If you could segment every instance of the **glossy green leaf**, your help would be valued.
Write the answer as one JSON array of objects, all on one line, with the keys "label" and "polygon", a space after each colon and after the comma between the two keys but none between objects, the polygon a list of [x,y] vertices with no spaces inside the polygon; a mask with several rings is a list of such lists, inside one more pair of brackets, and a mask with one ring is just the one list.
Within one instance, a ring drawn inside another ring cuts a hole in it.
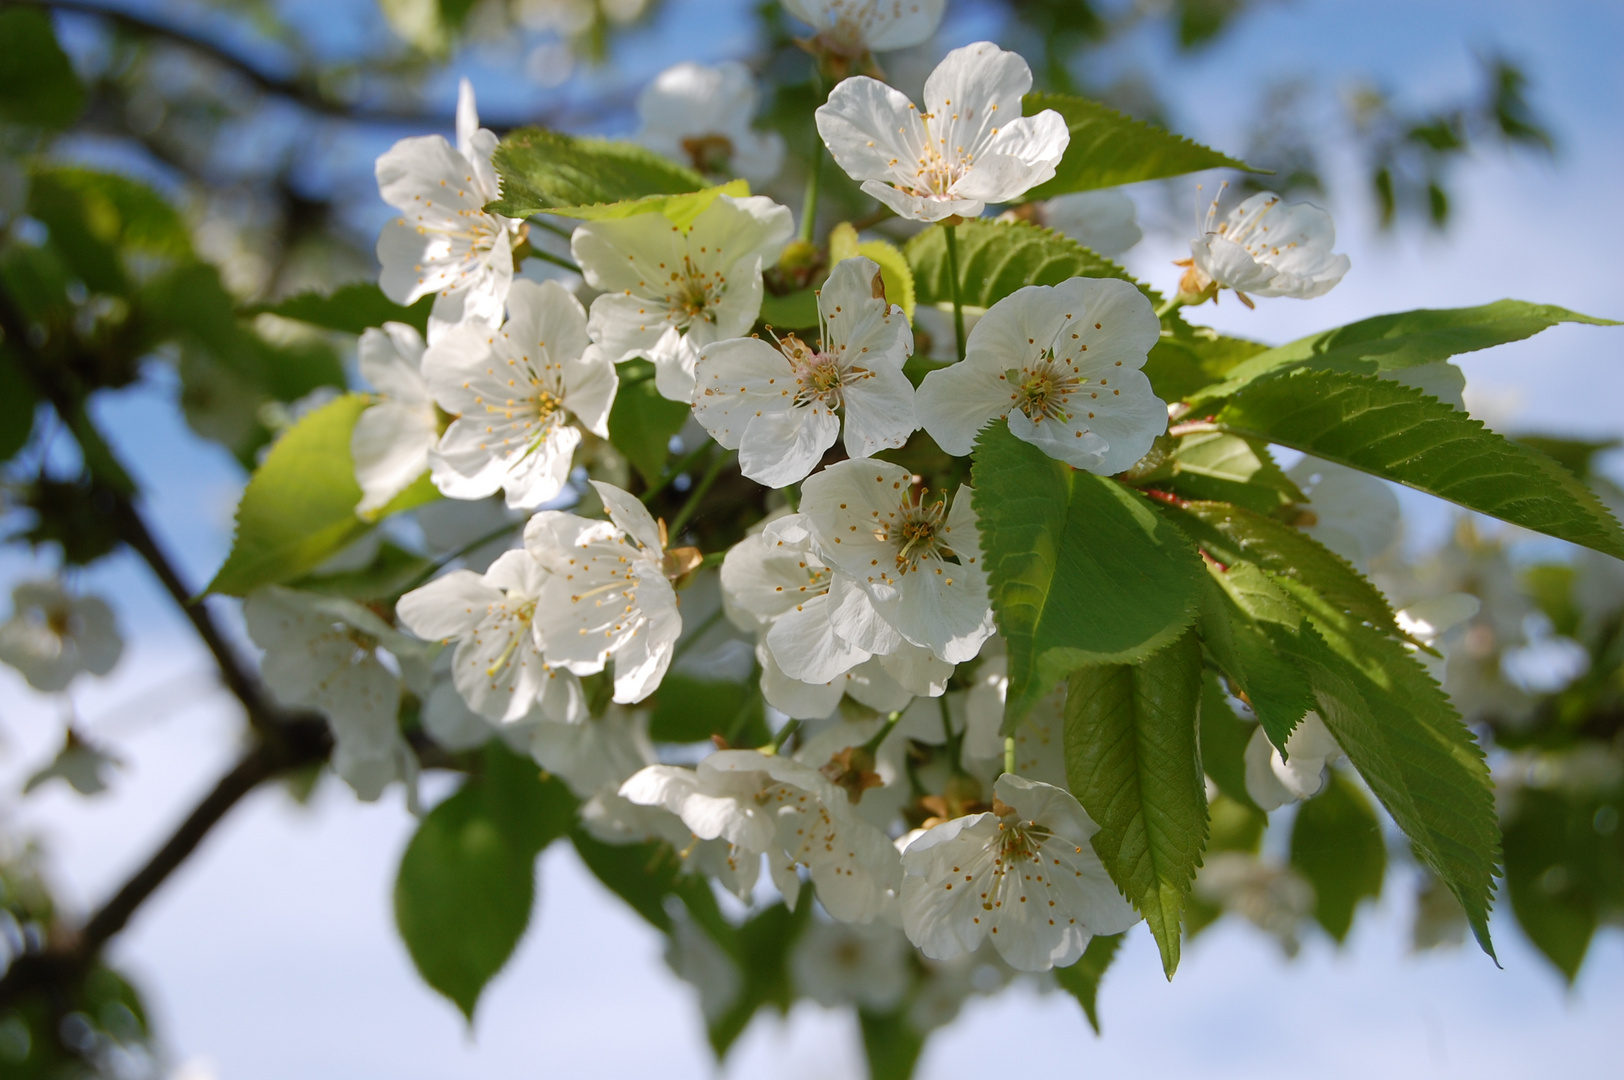
[{"label": "glossy green leaf", "polygon": [[691,412],[690,407],[680,402],[669,401],[659,394],[655,381],[653,365],[645,359],[635,359],[617,366],[620,382],[609,418],[610,441],[628,460],[647,484],[653,486],[664,476],[670,441],[682,428]]},{"label": "glossy green leaf", "polygon": [[979,436],[973,470],[974,496],[994,611],[1009,648],[1011,681],[1006,706],[1006,730],[1071,670],[1086,663],[1127,663],[1142,659],[1176,639],[1193,620],[1201,563],[1187,539],[1158,515],[1147,500],[1113,480],[1072,469],[1013,436],[1000,421]]},{"label": "glossy green leaf", "polygon": [[580,209],[596,204],[621,203],[650,196],[697,192],[706,186],[702,176],[634,143],[575,136],[538,128],[525,128],[509,133],[498,146],[493,160],[501,179],[502,197],[488,206],[489,211],[516,218],[563,209]]},{"label": "glossy green leaf", "polygon": [[1259,381],[1229,400],[1216,416],[1219,428],[1245,437],[1278,443],[1428,492],[1473,510],[1624,559],[1624,530],[1590,490],[1552,459],[1491,432],[1478,421],[1407,386],[1375,377],[1323,371],[1300,371],[1287,376]]},{"label": "glossy green leaf", "polygon": [[1163,464],[1149,483],[1187,499],[1233,503],[1264,514],[1307,500],[1305,496],[1277,465],[1264,445],[1224,433],[1206,432],[1176,439]]},{"label": "glossy green leaf", "polygon": [[[232,550],[206,591],[241,596],[259,586],[290,581],[308,572],[363,534],[371,526],[355,513],[362,496],[354,475],[349,439],[357,419],[368,403],[366,395],[348,394],[306,416],[276,442],[250,480],[238,505]],[[432,486],[420,480],[385,507],[379,518],[439,497]]]},{"label": "glossy green leaf", "polygon": [[1290,639],[1304,632],[1305,615],[1257,566],[1242,562],[1221,571],[1209,565],[1210,582],[1203,588],[1201,617],[1198,625],[1204,645],[1238,695],[1244,695],[1272,744],[1283,749],[1290,734],[1314,703],[1307,674],[1281,649],[1278,639]]},{"label": "glossy green leaf", "polygon": [[76,120],[84,108],[86,96],[68,58],[57,42],[50,16],[45,10],[25,5],[11,5],[0,11],[0,87],[0,118],[10,123],[54,129],[66,128]]},{"label": "glossy green leaf", "polygon": [[425,335],[433,297],[428,295],[410,306],[399,305],[388,299],[376,284],[367,281],[339,286],[330,293],[306,291],[276,302],[251,306],[245,313],[251,315],[266,313],[345,333],[360,334],[370,327],[380,327],[386,321],[406,323]]},{"label": "glossy green leaf", "polygon": [[1300,368],[1368,375],[1402,370],[1529,337],[1564,322],[1608,326],[1619,324],[1559,308],[1508,299],[1477,307],[1453,309],[1424,309],[1379,316],[1313,335],[1254,355],[1231,370],[1227,379],[1198,395],[1196,400],[1214,400],[1236,392],[1258,379]]},{"label": "glossy green leaf", "polygon": [[1070,142],[1054,177],[1024,196],[1035,202],[1063,194],[1181,175],[1213,168],[1229,168],[1260,172],[1238,160],[1157,127],[1128,117],[1101,103],[1069,95],[1038,92],[1025,95],[1022,115],[1031,116],[1049,108],[1062,115],[1070,132]]},{"label": "glossy green leaf", "polygon": [[1135,665],[1089,665],[1069,676],[1064,739],[1067,781],[1083,807],[1100,828],[1091,843],[1114,881],[1145,918],[1159,946],[1165,973],[1170,979],[1179,962],[1181,914],[1206,840],[1206,797],[1198,744],[1198,719],[1202,682],[1200,649],[1193,633]]},{"label": "glossy green leaf", "polygon": [[1290,845],[1290,865],[1315,888],[1314,918],[1338,943],[1344,942],[1360,900],[1379,898],[1386,869],[1386,848],[1376,811],[1362,790],[1342,772],[1332,769],[1323,790],[1300,807],[1293,823]]},{"label": "glossy green leaf", "polygon": [[1097,997],[1100,983],[1122,944],[1124,933],[1097,936],[1090,941],[1081,958],[1071,965],[1053,970],[1060,987],[1073,995],[1082,1007],[1096,1035],[1102,1034],[1097,1009]]},{"label": "glossy green leaf", "polygon": [[[982,218],[956,226],[962,305],[986,308],[1023,287],[1031,285],[1054,285],[1077,276],[1117,278],[1133,282],[1132,277],[1122,268],[1064,235],[1024,221],[1005,222]],[[916,303],[923,304],[947,303],[953,299],[947,259],[944,226],[935,226],[918,233],[903,248],[915,280]],[[1139,286],[1153,303],[1159,303],[1161,297],[1144,285]]]}]

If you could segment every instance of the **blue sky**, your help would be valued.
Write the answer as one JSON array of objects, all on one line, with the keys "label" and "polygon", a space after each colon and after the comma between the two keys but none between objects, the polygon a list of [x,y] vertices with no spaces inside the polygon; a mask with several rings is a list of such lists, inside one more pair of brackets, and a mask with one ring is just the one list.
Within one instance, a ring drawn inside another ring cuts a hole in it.
[{"label": "blue sky", "polygon": [[[392,929],[388,889],[412,824],[396,793],[369,807],[329,782],[307,809],[268,789],[239,809],[137,918],[116,953],[139,979],[178,1059],[207,1061],[226,1080],[492,1077],[536,1074],[698,1077],[714,1075],[691,992],[664,968],[659,941],[558,848],[544,858],[536,919],[514,962],[492,985],[471,1038],[453,1009],[419,983]],[[1309,71],[1331,84],[1365,71],[1416,103],[1445,99],[1470,89],[1475,52],[1507,47],[1535,76],[1534,100],[1554,124],[1562,150],[1556,163],[1488,154],[1457,177],[1457,218],[1447,236],[1376,234],[1362,192],[1333,189],[1331,203],[1354,268],[1336,291],[1316,302],[1262,301],[1255,313],[1230,303],[1198,313],[1225,330],[1274,342],[1388,310],[1473,304],[1511,295],[1620,318],[1624,75],[1614,55],[1624,39],[1624,7],[1609,3],[1305,2],[1265,6],[1208,56],[1176,70],[1172,110],[1185,133],[1239,151],[1243,124],[1265,81]],[[1624,941],[1606,931],[1571,994],[1503,918],[1494,922],[1504,970],[1469,948],[1415,959],[1407,955],[1407,889],[1395,888],[1341,952],[1314,938],[1294,964],[1247,926],[1227,923],[1195,941],[1171,986],[1162,978],[1148,934],[1137,930],[1102,991],[1105,1037],[1095,1041],[1070,999],[1015,994],[974,1005],[929,1047],[921,1077],[974,1076],[1002,1067],[1117,1076],[1131,1069],[1204,1077],[1265,1077],[1311,1070],[1319,1077],[1616,1076],[1624,992]],[[88,575],[95,586],[116,596],[132,648],[115,676],[75,695],[83,725],[126,759],[113,793],[91,801],[50,789],[0,811],[49,838],[66,896],[86,908],[116,885],[230,761],[241,728],[230,702],[209,686],[207,660],[143,575],[122,557]],[[1472,406],[1505,429],[1624,435],[1624,336],[1597,328],[1565,328],[1464,360]],[[204,581],[224,555],[239,475],[227,456],[183,430],[162,383],[102,401],[101,412],[148,490],[161,533],[193,582]],[[806,1005],[785,1024],[758,1020],[728,1064],[729,1077],[857,1076],[856,1040],[845,1018]],[[659,25],[628,44],[626,64],[648,70],[686,55],[715,60],[748,46],[739,4],[718,4],[699,21],[693,4],[672,4]],[[0,790],[13,791],[59,739],[61,707],[0,670]],[[1148,238],[1128,259],[1134,272],[1164,288],[1174,281],[1186,219],[1165,220],[1158,192],[1140,192]],[[1404,497],[1415,529],[1436,534],[1449,514],[1421,495]],[[984,25],[957,7],[944,45],[958,44]],[[0,581],[16,580],[34,564],[12,554],[0,558]],[[287,5],[309,21],[327,17],[331,6],[301,0]],[[335,39],[378,31],[362,19],[330,27]],[[500,82],[482,83],[489,108],[505,105]],[[1165,42],[1135,42],[1148,61],[1165,57]]]}]

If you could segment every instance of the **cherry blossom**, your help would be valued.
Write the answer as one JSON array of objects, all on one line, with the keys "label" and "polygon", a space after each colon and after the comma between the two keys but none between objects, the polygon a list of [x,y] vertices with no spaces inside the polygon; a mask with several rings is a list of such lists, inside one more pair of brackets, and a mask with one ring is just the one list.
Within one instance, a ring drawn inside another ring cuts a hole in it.
[{"label": "cherry blossom", "polygon": [[100,676],[111,671],[122,653],[123,643],[118,633],[112,609],[97,596],[72,596],[56,581],[45,580],[19,583],[13,590],[13,614],[0,628],[0,660],[19,670],[34,689],[51,692],[64,690],[80,672]]},{"label": "cherry blossom", "polygon": [[725,61],[712,67],[684,61],[665,70],[639,95],[637,107],[641,124],[635,138],[650,149],[688,164],[703,174],[737,175],[755,184],[767,183],[778,174],[784,155],[784,141],[777,132],[760,132],[751,127],[759,93],[750,70],[737,61]]},{"label": "cherry blossom", "polygon": [[560,283],[515,282],[508,297],[510,317],[497,331],[473,320],[447,331],[424,354],[425,379],[438,405],[456,418],[441,437],[432,458],[436,482],[445,493],[464,498],[485,496],[502,487],[510,507],[533,508],[556,497],[564,487],[581,434],[576,425],[607,438],[607,419],[619,384],[613,366],[587,338],[585,310]]},{"label": "cherry blossom", "polygon": [[720,196],[685,229],[657,212],[583,223],[575,232],[570,248],[589,285],[604,292],[591,303],[590,337],[616,363],[643,355],[655,364],[658,391],[670,400],[692,403],[695,365],[703,345],[745,334],[757,319],[763,293],[762,268],[775,260],[794,229],[791,211],[764,197]]},{"label": "cherry blossom", "polygon": [[1032,87],[1032,73],[1023,58],[984,41],[950,51],[925,83],[923,112],[902,93],[874,79],[861,75],[839,82],[816,114],[817,127],[834,160],[870,194],[904,217],[925,222],[980,215],[987,203],[1011,202],[1053,177],[1071,136],[1061,114],[1048,109],[1032,117],[1021,117],[1022,98]]},{"label": "cherry blossom", "polygon": [[667,575],[664,529],[633,496],[607,483],[592,481],[611,520],[598,522],[560,511],[543,511],[532,518],[525,531],[525,548],[547,571],[534,608],[535,631],[547,662],[585,676],[603,670],[611,656],[614,661],[614,701],[625,704],[640,702],[656,689],[669,666],[682,625],[675,594]]},{"label": "cherry blossom", "polygon": [[915,428],[912,386],[901,370],[913,347],[912,334],[900,308],[886,301],[877,263],[860,256],[839,262],[817,297],[821,335],[816,349],[788,334],[773,345],[754,337],[720,341],[703,347],[696,368],[695,417],[724,448],[737,449],[742,473],[767,487],[783,487],[806,478],[834,442],[844,420],[845,448],[851,458],[867,457],[883,449],[901,447]]},{"label": "cherry blossom", "polygon": [[931,959],[947,959],[976,949],[989,939],[1004,960],[1020,971],[1042,971],[1076,962],[1093,935],[1121,933],[1140,919],[1118,890],[1093,850],[1090,838],[1099,830],[1068,791],[1006,772],[995,782],[995,811],[956,818],[923,831],[903,852],[902,911],[905,934]]},{"label": "cherry blossom", "polygon": [[964,361],[928,373],[915,399],[920,422],[946,452],[961,456],[971,453],[977,433],[990,422],[1007,417],[1010,433],[1072,466],[1107,476],[1128,469],[1142,457],[1167,426],[1167,410],[1141,369],[1160,334],[1160,323],[1147,299],[1134,285],[1115,279],[1074,278],[1055,286],[1027,286],[995,303],[970,332]]},{"label": "cherry blossom", "polygon": [[1229,287],[1250,307],[1249,296],[1311,298],[1325,294],[1341,280],[1351,265],[1347,255],[1331,253],[1335,240],[1334,222],[1326,211],[1309,203],[1286,204],[1273,192],[1259,192],[1233,208],[1223,221],[1218,221],[1218,197],[1212,200],[1199,236],[1191,240],[1192,260],[1179,294],[1195,302],[1213,294],[1210,290]]},{"label": "cherry blossom", "polygon": [[1285,756],[1270,742],[1261,725],[1253,732],[1244,752],[1246,789],[1253,800],[1263,810],[1273,810],[1291,801],[1305,799],[1317,794],[1324,785],[1326,768],[1342,756],[1341,748],[1316,712],[1308,711],[1287,737]]},{"label": "cherry blossom", "polygon": [[834,54],[850,59],[859,59],[871,52],[896,50],[924,43],[934,34],[942,19],[947,0],[783,0],[785,9],[792,15],[811,26],[818,42]]},{"label": "cherry blossom", "polygon": [[416,328],[397,322],[385,322],[381,328],[367,328],[358,343],[358,368],[378,397],[358,418],[350,442],[357,480],[364,494],[356,512],[368,514],[381,509],[429,468],[430,453],[440,437],[434,403],[423,380],[421,368],[425,345]]},{"label": "cherry blossom", "polygon": [[472,318],[498,324],[513,275],[513,238],[523,223],[484,212],[485,204],[499,197],[499,181],[491,160],[497,141],[495,134],[479,127],[472,88],[465,78],[459,86],[455,148],[440,134],[402,139],[377,159],[376,176],[382,198],[402,214],[385,225],[377,244],[382,292],[396,303],[410,304],[425,296],[435,295],[430,331]]}]

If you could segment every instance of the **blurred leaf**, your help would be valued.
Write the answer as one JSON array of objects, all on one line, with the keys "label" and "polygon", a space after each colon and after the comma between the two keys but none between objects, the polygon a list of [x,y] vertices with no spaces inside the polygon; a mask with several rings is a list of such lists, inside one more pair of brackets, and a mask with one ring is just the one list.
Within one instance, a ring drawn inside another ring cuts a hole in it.
[{"label": "blurred leaf", "polygon": [[858,1008],[858,1019],[870,1080],[911,1080],[924,1046],[925,1039],[908,1020],[906,1008],[884,1013],[878,1013],[866,1008]]},{"label": "blurred leaf", "polygon": [[35,547],[53,542],[60,547],[63,561],[72,566],[85,566],[113,552],[121,541],[113,519],[114,503],[108,492],[77,480],[62,481],[41,476],[24,489],[22,504],[34,513],[34,522],[16,536]]},{"label": "blurred leaf", "polygon": [[1576,635],[1584,615],[1576,601],[1574,590],[1578,573],[1571,564],[1541,564],[1526,568],[1521,575],[1522,589],[1535,603],[1543,614],[1551,620],[1553,633],[1571,637]]},{"label": "blurred leaf", "polygon": [[640,358],[616,366],[620,381],[609,419],[610,441],[631,463],[647,485],[652,486],[663,478],[671,439],[682,429],[690,414],[690,406],[667,400],[657,390],[652,363]]},{"label": "blurred leaf", "polygon": [[368,328],[382,326],[383,322],[394,321],[413,326],[421,334],[425,334],[433,296],[424,297],[409,307],[399,305],[388,299],[375,283],[365,282],[341,285],[327,295],[316,291],[306,291],[273,303],[252,305],[243,312],[247,315],[272,314],[331,330],[360,335]]},{"label": "blurred leaf", "polygon": [[26,445],[33,429],[37,400],[32,384],[9,354],[0,349],[0,462],[9,459]]},{"label": "blurred leaf", "polygon": [[733,1006],[709,1026],[709,1040],[719,1062],[749,1024],[758,1009],[770,1006],[785,1015],[796,1000],[788,969],[789,954],[811,916],[812,905],[805,889],[794,913],[782,903],[775,904],[750,917],[737,928],[735,957],[744,977],[742,986]]},{"label": "blurred leaf", "polygon": [[1624,906],[1624,829],[1620,829],[1620,813],[1624,808],[1624,794],[1616,787],[1599,791],[1524,788],[1517,793],[1505,823],[1506,878],[1512,910],[1529,938],[1572,984],[1582,964],[1595,931],[1602,919],[1613,919]]},{"label": "blurred leaf", "polygon": [[1071,790],[1099,828],[1091,843],[1113,880],[1144,917],[1159,945],[1164,971],[1170,980],[1179,963],[1181,915],[1206,839],[1206,800],[1197,736],[1202,679],[1200,648],[1193,632],[1135,665],[1088,665],[1070,675],[1065,711],[1066,776]]},{"label": "blurred leaf", "polygon": [[1247,8],[1247,0],[1175,0],[1178,42],[1181,48],[1189,49],[1205,45],[1221,34],[1232,20]]},{"label": "blurred leaf", "polygon": [[755,682],[744,683],[701,679],[679,673],[667,675],[657,690],[649,730],[650,738],[657,742],[693,743],[709,739],[713,734],[728,737],[739,732],[766,733],[764,703]]},{"label": "blurred leaf", "polygon": [[1097,996],[1100,982],[1122,944],[1124,932],[1112,935],[1096,935],[1089,943],[1081,957],[1071,965],[1054,969],[1056,980],[1062,988],[1073,995],[1082,1007],[1096,1035],[1102,1034],[1097,1011]]},{"label": "blurred leaf", "polygon": [[[982,218],[956,226],[962,305],[987,308],[1020,288],[1034,284],[1053,285],[1074,277],[1112,277],[1134,282],[1126,270],[1087,249],[1065,235],[1023,221],[1005,222]],[[903,248],[914,275],[916,298],[918,304],[950,303],[953,299],[948,271],[944,226],[934,226],[917,233]],[[1153,303],[1160,303],[1160,296],[1142,284],[1138,286]]]},{"label": "blurred leaf", "polygon": [[1228,168],[1257,172],[1251,166],[1187,139],[1125,115],[1098,102],[1067,95],[1036,92],[1024,96],[1022,114],[1029,117],[1045,110],[1054,110],[1062,116],[1070,132],[1070,142],[1053,178],[1028,192],[1023,199],[1036,202],[1067,193],[1105,188],[1141,181],[1171,177],[1212,168]]},{"label": "blurred leaf", "polygon": [[291,587],[319,594],[344,597],[362,602],[390,600],[400,595],[404,588],[418,580],[434,565],[433,561],[384,541],[380,546],[377,555],[369,565],[360,569],[329,574],[304,576],[291,583]]},{"label": "blurred leaf", "polygon": [[1177,638],[1192,620],[1202,565],[1186,539],[1158,516],[1149,501],[1115,481],[1072,469],[1012,435],[1000,421],[978,436],[973,467],[974,495],[993,608],[1009,649],[1010,678],[1004,730],[1008,730],[1068,672],[1085,663],[1125,663],[1143,659]]},{"label": "blurred leaf", "polygon": [[653,152],[634,143],[568,135],[539,128],[525,128],[510,133],[500,143],[493,158],[501,179],[502,197],[487,207],[490,212],[520,219],[559,208],[582,208],[593,204],[620,203],[649,196],[696,192],[706,186],[700,174],[673,163]]},{"label": "blurred leaf", "polygon": [[1511,437],[1512,441],[1537,451],[1556,461],[1581,480],[1587,480],[1591,475],[1595,457],[1624,445],[1624,440],[1615,438],[1601,441],[1590,441],[1547,435],[1524,434]]},{"label": "blurred leaf", "polygon": [[759,322],[776,329],[793,330],[815,329],[820,325],[816,291],[811,288],[805,288],[782,296],[765,292],[759,315]]},{"label": "blurred leaf", "polygon": [[[308,572],[359,537],[371,526],[355,514],[362,495],[355,478],[349,443],[356,420],[370,402],[366,395],[348,394],[307,415],[277,441],[249,481],[238,507],[232,551],[205,591],[240,596],[260,586],[288,582]],[[438,497],[432,487],[419,482],[398,496],[379,514],[380,518]]]},{"label": "blurred leaf", "polygon": [[29,189],[28,214],[46,225],[51,245],[61,256],[68,271],[93,293],[123,295],[128,292],[128,283],[116,245],[120,227],[115,215],[91,213],[78,192],[59,183],[48,172],[32,177]]},{"label": "blurred leaf", "polygon": [[1292,826],[1290,864],[1314,887],[1316,899],[1314,918],[1339,944],[1346,940],[1358,902],[1366,898],[1379,899],[1386,868],[1386,849],[1379,820],[1368,798],[1357,785],[1336,769],[1329,770],[1325,789],[1301,805]]},{"label": "blurred leaf", "polygon": [[0,50],[0,119],[13,123],[57,129],[69,127],[83,110],[86,96],[68,58],[57,42],[49,15],[46,11],[26,6],[12,5],[0,10],[0,42],[6,43]]},{"label": "blurred leaf", "polygon": [[1551,459],[1489,431],[1478,421],[1409,387],[1386,379],[1324,371],[1298,371],[1292,375],[1256,382],[1234,397],[1217,413],[1217,426],[1234,434],[1280,444],[1380,476],[1507,521],[1624,559],[1624,531],[1593,492]]}]

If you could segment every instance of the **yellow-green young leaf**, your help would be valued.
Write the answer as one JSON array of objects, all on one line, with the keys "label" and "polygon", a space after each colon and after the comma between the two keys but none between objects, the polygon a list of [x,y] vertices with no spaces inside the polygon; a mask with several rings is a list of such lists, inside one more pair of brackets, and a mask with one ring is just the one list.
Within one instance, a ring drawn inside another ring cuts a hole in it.
[{"label": "yellow-green young leaf", "polygon": [[891,1012],[879,1013],[859,1007],[858,1016],[867,1063],[869,1080],[911,1080],[926,1039],[909,1019],[906,1008],[899,1008]]},{"label": "yellow-green young leaf", "polygon": [[902,307],[905,316],[911,323],[916,302],[913,274],[906,258],[900,249],[883,240],[860,241],[856,229],[849,223],[842,222],[834,227],[829,236],[829,260],[831,267],[847,259],[859,256],[867,257],[879,265],[887,298],[891,303]]},{"label": "yellow-green young leaf", "polygon": [[1624,559],[1624,531],[1592,491],[1550,458],[1486,429],[1482,423],[1410,387],[1386,379],[1328,371],[1302,370],[1255,382],[1230,399],[1216,415],[1218,428],[1248,438],[1277,443],[1389,479],[1512,523]]},{"label": "yellow-green young leaf", "polygon": [[363,282],[339,286],[330,293],[307,291],[270,304],[252,305],[242,313],[248,315],[271,314],[332,330],[359,335],[371,327],[378,327],[388,321],[406,323],[424,334],[434,297],[428,296],[409,306],[398,305],[386,297],[375,283]]},{"label": "yellow-green young leaf", "polygon": [[45,10],[13,5],[0,11],[0,74],[0,118],[10,123],[54,129],[66,128],[77,119],[85,104],[85,92],[55,36],[50,16]]},{"label": "yellow-green young leaf", "polygon": [[1089,665],[1070,675],[1065,713],[1064,746],[1068,785],[1099,828],[1091,843],[1113,880],[1144,917],[1159,945],[1165,973],[1170,979],[1179,963],[1181,915],[1206,839],[1207,809],[1197,730],[1202,687],[1201,651],[1193,632],[1136,665]]},{"label": "yellow-green young leaf", "polygon": [[1616,322],[1584,315],[1558,307],[1506,299],[1477,307],[1453,309],[1424,309],[1379,316],[1309,336],[1257,354],[1236,365],[1224,380],[1202,391],[1192,400],[1209,401],[1228,396],[1261,378],[1302,367],[1367,375],[1392,372],[1444,360],[1453,356],[1527,338],[1563,322],[1615,327]]},{"label": "yellow-green young leaf", "polygon": [[[364,533],[371,526],[355,514],[362,495],[355,478],[349,442],[356,420],[369,403],[367,395],[348,394],[306,416],[276,442],[250,480],[238,505],[232,550],[206,591],[241,596],[259,586],[290,581],[308,572]],[[425,475],[376,515],[380,518],[439,497]]]},{"label": "yellow-green young leaf", "polygon": [[624,455],[648,485],[653,486],[663,477],[671,439],[680,430],[690,414],[690,406],[665,399],[656,388],[652,364],[641,358],[618,366],[620,381],[609,419],[610,443]]},{"label": "yellow-green young leaf", "polygon": [[1004,728],[1011,731],[1030,707],[1070,671],[1085,663],[1125,663],[1144,658],[1177,638],[1194,619],[1197,586],[1205,575],[1192,544],[1155,511],[1149,501],[1116,481],[1070,468],[1015,437],[999,421],[979,436],[973,467],[974,498],[994,612],[1009,649],[1010,681]]},{"label": "yellow-green young leaf", "polygon": [[1365,792],[1335,768],[1329,772],[1325,789],[1300,807],[1293,824],[1290,846],[1290,863],[1315,889],[1314,919],[1339,943],[1346,939],[1358,903],[1365,898],[1379,899],[1386,868],[1386,849],[1379,820]]},{"label": "yellow-green young leaf", "polygon": [[1053,178],[1026,194],[1026,200],[1036,201],[1071,192],[1084,191],[1180,175],[1212,168],[1230,168],[1256,172],[1262,171],[1185,138],[1124,115],[1100,103],[1071,95],[1038,92],[1025,95],[1022,115],[1031,116],[1049,108],[1063,116],[1070,132],[1070,142]]},{"label": "yellow-green young leaf", "polygon": [[696,192],[677,194],[658,194],[612,203],[598,203],[589,205],[551,207],[544,212],[560,216],[589,220],[621,219],[647,213],[660,213],[680,228],[688,228],[719,196],[744,197],[751,195],[748,181],[736,179],[719,186],[708,187]]},{"label": "yellow-green young leaf", "polygon": [[[1132,277],[1122,268],[1062,234],[1023,221],[1007,222],[979,218],[956,226],[962,305],[987,308],[1020,288],[1031,285],[1053,285],[1074,277],[1113,277],[1133,282]],[[914,276],[917,304],[947,303],[953,300],[946,251],[945,226],[934,226],[915,235],[903,248]],[[1153,304],[1160,304],[1160,296],[1146,286],[1135,282]]]},{"label": "yellow-green young leaf", "polygon": [[1097,1011],[1097,996],[1100,983],[1121,945],[1124,933],[1109,935],[1097,935],[1092,939],[1079,960],[1067,967],[1055,969],[1054,974],[1061,987],[1074,996],[1082,1007],[1096,1036],[1102,1033]]},{"label": "yellow-green young leaf", "polygon": [[596,204],[622,203],[651,196],[698,192],[706,186],[702,176],[634,143],[590,137],[573,136],[538,128],[526,128],[509,133],[498,146],[493,159],[500,177],[502,197],[487,206],[490,212],[523,219],[537,213],[590,207]]}]

